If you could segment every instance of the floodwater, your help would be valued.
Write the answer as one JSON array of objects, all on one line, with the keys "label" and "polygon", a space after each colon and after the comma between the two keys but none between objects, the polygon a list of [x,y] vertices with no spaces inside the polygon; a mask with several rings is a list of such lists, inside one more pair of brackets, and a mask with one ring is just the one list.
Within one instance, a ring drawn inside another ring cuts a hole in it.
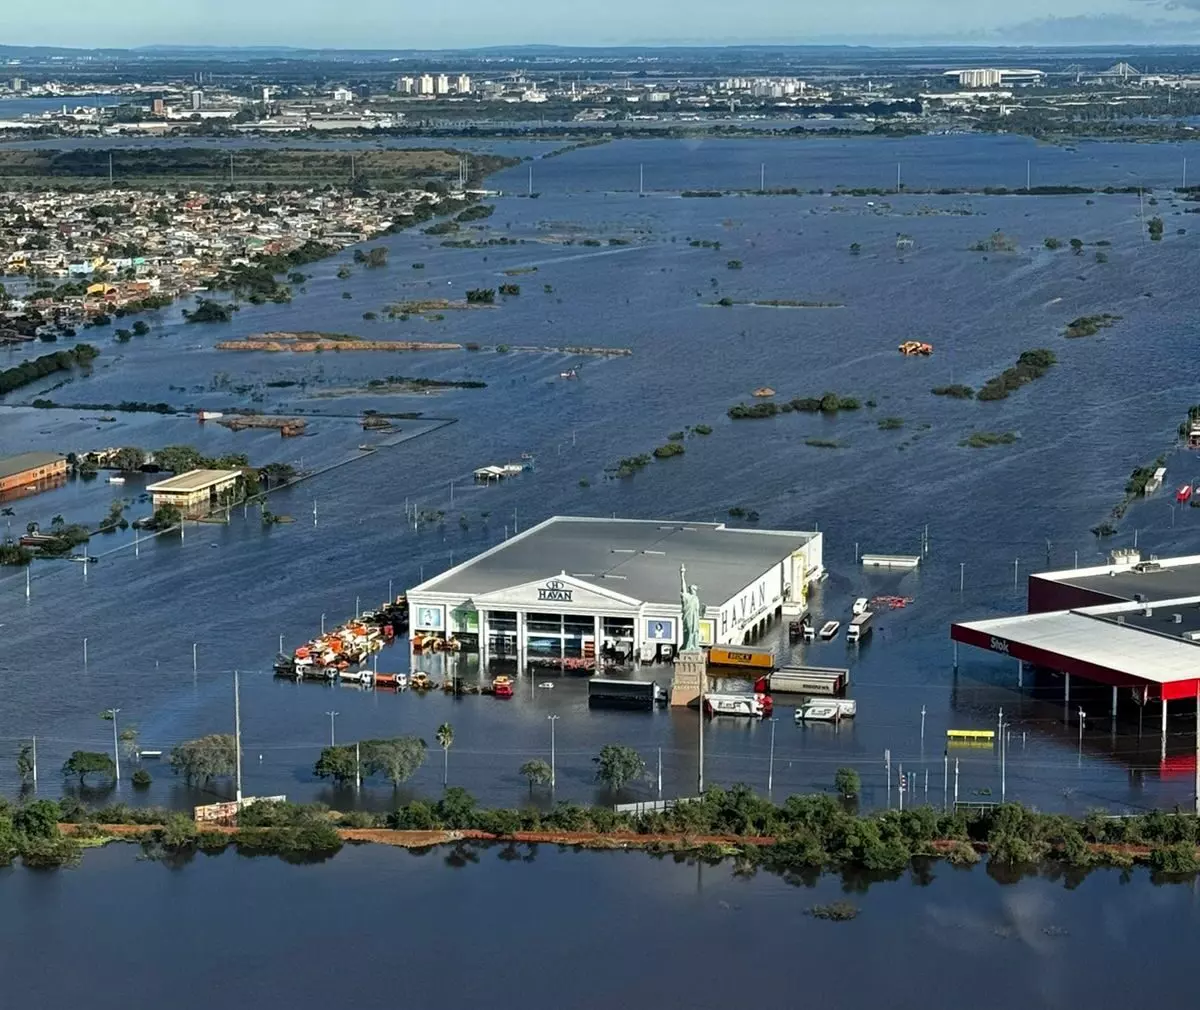
[{"label": "floodwater", "polygon": [[[366,438],[350,418],[365,407],[458,420],[390,446],[280,493],[271,505],[298,522],[265,530],[254,513],[138,544],[126,533],[93,541],[100,564],[36,563],[31,574],[0,573],[0,791],[16,790],[13,759],[21,740],[38,735],[42,793],[59,793],[56,769],[71,750],[110,745],[112,729],[96,713],[117,706],[149,749],[232,728],[232,670],[241,676],[247,792],[382,808],[394,802],[391,788],[371,783],[356,797],[313,780],[310,769],[331,731],[342,741],[455,728],[448,778],[492,804],[526,801],[519,765],[549,752],[549,714],[557,720],[558,799],[598,800],[591,759],[607,742],[636,746],[671,797],[696,788],[696,716],[588,711],[582,679],[535,674],[512,699],[397,696],[274,681],[267,672],[281,635],[289,649],[329,625],[556,513],[721,521],[735,505],[759,511],[761,528],[821,529],[830,576],[815,596],[816,617],[845,619],[855,596],[912,596],[909,608],[880,613],[873,636],[855,650],[842,639],[790,649],[795,661],[851,667],[859,715],[851,725],[796,727],[785,704],[775,727],[774,794],[827,787],[842,764],[862,771],[867,805],[890,803],[883,754],[918,776],[918,797],[940,805],[959,765],[960,799],[1000,795],[1000,760],[990,749],[943,754],[946,728],[995,727],[1001,708],[1015,731],[1006,771],[1007,797],[1072,811],[1191,803],[1193,721],[1173,714],[1164,765],[1153,714],[1142,728],[1127,698],[1112,722],[1104,694],[1072,696],[1088,711],[1082,735],[1054,680],[1021,683],[1013,662],[964,649],[954,673],[948,623],[1020,610],[1029,571],[1096,562],[1109,547],[1137,545],[1165,556],[1200,550],[1200,514],[1154,497],[1132,507],[1116,537],[1100,542],[1089,532],[1119,499],[1129,471],[1169,449],[1187,407],[1200,399],[1190,370],[1197,282],[1192,208],[1166,189],[1183,154],[1175,145],[1081,144],[1073,151],[1006,137],[937,137],[905,140],[634,141],[584,149],[536,164],[531,201],[525,164],[495,176],[496,215],[465,235],[519,243],[456,250],[418,232],[388,237],[389,266],[336,278],[352,251],[303,269],[311,277],[290,305],[246,306],[225,326],[184,325],[177,307],[148,315],[153,333],[118,346],[103,329],[85,335],[105,348],[91,376],[51,377],[5,402],[163,400],[181,408],[223,409],[239,404],[309,415],[310,435],[292,441],[148,415],[0,406],[0,452],[182,443],[315,467],[352,457]],[[754,186],[765,162],[769,186],[887,185],[898,155],[911,186],[1023,185],[1029,159],[1034,183],[1155,186],[1139,197],[759,196],[683,199],[669,189]],[[358,333],[374,338],[477,341],[484,350],[414,354],[229,354],[213,347],[228,337],[290,327]],[[706,728],[706,781],[767,787],[773,726],[721,719]],[[724,411],[766,383],[787,397],[834,391],[878,404],[857,412],[730,422]],[[137,499],[136,479],[117,491],[102,480],[15,503],[12,529],[53,517],[95,522],[116,495]],[[979,386],[1030,347],[1052,347],[1060,364],[1003,402],[954,401],[929,393],[952,381]],[[518,281],[522,294],[493,309],[444,313],[444,320],[363,320],[396,299],[443,296]],[[605,480],[605,466],[663,443],[671,432],[705,422],[714,433],[687,439],[687,452],[624,480]],[[488,388],[378,397],[360,388],[383,373],[487,381]],[[930,552],[916,574],[872,574],[856,565],[857,552],[917,553],[926,525]],[[537,469],[499,487],[472,487],[472,469],[534,453]],[[494,351],[499,346],[621,345],[634,354],[609,360],[549,351]],[[1123,318],[1095,338],[1064,340],[1068,320],[1105,311]],[[184,805],[197,799],[162,770],[142,801]],[[841,308],[714,307],[719,297],[837,303]],[[444,769],[435,753],[402,795],[437,793]],[[958,444],[973,430],[1016,433],[1016,444],[981,450]],[[407,526],[405,503],[447,512],[444,525]],[[1196,460],[1171,451],[1167,485],[1196,477]],[[967,251],[999,229],[1016,243],[1011,254]],[[912,337],[934,343],[933,358],[901,359],[895,345]],[[381,655],[380,670],[409,668],[403,644]],[[1046,236],[1085,241],[1083,255],[1043,247]],[[1163,217],[1165,240],[1147,242],[1143,220]],[[627,799],[656,796],[655,781],[629,790]],[[44,348],[0,353],[0,366]],[[880,430],[882,417],[903,418],[900,430]],[[440,658],[417,660],[437,674]]]},{"label": "floodwater", "polygon": [[[951,1010],[967,1002],[984,1010],[1028,1010],[1075,1005],[1117,1010],[1133,1005],[1184,1005],[1193,987],[1188,952],[1200,929],[1194,889],[1185,884],[1153,887],[1138,870],[1128,886],[1118,871],[1094,872],[1075,888],[1041,877],[1001,886],[981,867],[966,872],[942,866],[848,895],[834,876],[803,888],[766,874],[738,879],[727,865],[706,866],[632,853],[580,853],[545,846],[406,852],[375,847],[347,849],[323,866],[294,866],[275,859],[201,855],[181,869],[137,861],[132,846],[116,846],[86,854],[82,868],[60,872],[0,871],[5,898],[0,915],[0,965],[7,989],[32,1006],[127,1007],[133,978],[140,1004],[206,1009],[214,1003],[319,1008],[344,1000],[348,959],[354,960],[354,1006],[392,1007],[400,993],[411,1005],[456,1008],[490,1004],[529,1007],[725,1007],[744,1004],[748,990],[765,1005],[819,1004]],[[845,900],[860,910],[853,922],[828,922],[805,914],[815,905]],[[99,985],[78,969],[80,938],[115,982]],[[720,951],[701,961],[699,951]]]}]

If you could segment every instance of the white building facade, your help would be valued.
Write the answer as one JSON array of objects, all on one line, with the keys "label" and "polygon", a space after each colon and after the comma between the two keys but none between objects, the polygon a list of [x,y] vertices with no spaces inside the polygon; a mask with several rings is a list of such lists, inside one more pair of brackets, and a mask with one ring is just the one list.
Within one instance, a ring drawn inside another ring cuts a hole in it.
[{"label": "white building facade", "polygon": [[555,517],[408,591],[412,634],[457,639],[469,650],[477,647],[483,665],[495,658],[515,659],[522,670],[528,657],[591,658],[599,654],[623,658],[670,659],[681,643],[680,567],[684,567],[688,584],[697,583],[702,604],[700,644],[744,644],[778,615],[799,615],[807,609],[808,587],[824,575],[821,533],[730,529],[722,525]]}]

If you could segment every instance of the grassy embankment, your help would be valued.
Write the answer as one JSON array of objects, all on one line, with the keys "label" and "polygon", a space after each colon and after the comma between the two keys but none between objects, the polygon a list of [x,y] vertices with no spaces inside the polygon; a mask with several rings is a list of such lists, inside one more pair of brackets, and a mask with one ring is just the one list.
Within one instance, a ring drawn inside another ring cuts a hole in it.
[{"label": "grassy embankment", "polygon": [[[239,148],[232,153],[233,182],[236,188],[258,188],[270,184],[282,186],[352,185],[381,190],[417,188],[430,181],[457,181],[460,154],[451,149],[367,150],[353,152],[304,150],[283,148]],[[230,150],[204,147],[156,148],[124,148],[112,150],[112,176],[116,186],[138,188],[172,186],[201,188],[230,186]],[[0,187],[11,189],[68,188],[107,188],[109,181],[109,150],[89,148],[68,150],[0,148]],[[471,156],[472,183],[478,184],[490,173],[518,163],[517,159],[477,154]]]}]

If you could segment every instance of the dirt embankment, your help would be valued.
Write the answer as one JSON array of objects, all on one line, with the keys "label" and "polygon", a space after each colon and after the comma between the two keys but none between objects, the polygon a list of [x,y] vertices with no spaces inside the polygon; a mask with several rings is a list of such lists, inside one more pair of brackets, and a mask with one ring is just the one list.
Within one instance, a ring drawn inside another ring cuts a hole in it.
[{"label": "dirt embankment", "polygon": [[228,351],[260,351],[277,352],[290,351],[299,353],[361,351],[401,351],[464,350],[463,344],[448,342],[395,341],[371,341],[338,334],[327,334],[315,332],[272,332],[253,335],[246,338],[217,342],[216,349]]},{"label": "dirt embankment", "polygon": [[[708,845],[772,845],[775,839],[768,837],[722,835],[642,834],[627,832],[602,833],[559,831],[524,831],[501,836],[475,830],[396,830],[376,828],[338,828],[338,833],[344,841],[355,843],[373,843],[405,848],[422,848],[468,840],[490,842],[545,843],[593,849],[623,849],[665,846],[683,849],[693,849]],[[115,837],[137,838],[146,833],[161,829],[163,825],[141,825],[118,824],[95,826],[100,833]],[[199,824],[200,830],[231,834],[238,829],[231,825]],[[61,824],[64,834],[76,834],[79,824]]]}]

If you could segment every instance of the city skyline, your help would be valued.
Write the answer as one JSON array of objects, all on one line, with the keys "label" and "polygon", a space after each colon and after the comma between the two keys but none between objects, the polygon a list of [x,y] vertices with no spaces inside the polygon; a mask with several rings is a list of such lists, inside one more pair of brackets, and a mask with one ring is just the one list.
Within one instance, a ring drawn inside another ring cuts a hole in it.
[{"label": "city skyline", "polygon": [[312,0],[263,0],[250,6],[230,0],[204,0],[189,7],[158,0],[117,9],[98,22],[82,0],[63,0],[52,12],[26,7],[6,24],[7,45],[85,48],[133,48],[160,45],[217,46],[275,46],[347,49],[444,49],[526,45],[605,46],[800,44],[916,45],[1050,45],[1200,43],[1200,0],[1056,0],[1050,5],[1033,0],[1014,0],[1001,10],[938,0],[917,0],[903,7],[876,0],[850,0],[835,7],[804,5],[799,9],[780,0],[768,0],[730,20],[728,6],[717,0],[694,0],[684,25],[671,4],[615,0],[598,9],[566,7],[543,0],[527,0],[500,24],[481,0],[465,0],[454,7],[407,10],[401,23],[386,0],[361,0],[355,18],[330,17],[329,5]]}]

